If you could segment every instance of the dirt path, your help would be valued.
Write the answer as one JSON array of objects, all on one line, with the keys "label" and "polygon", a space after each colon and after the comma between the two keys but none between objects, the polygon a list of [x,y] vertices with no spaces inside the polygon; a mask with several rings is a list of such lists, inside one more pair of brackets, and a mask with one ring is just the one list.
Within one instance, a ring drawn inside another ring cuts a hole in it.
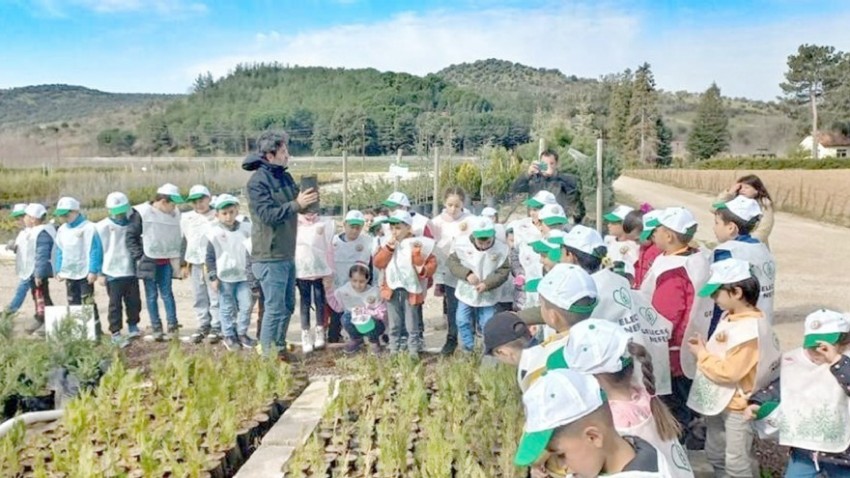
[{"label": "dirt path", "polygon": [[[785,347],[798,347],[802,328],[800,322],[806,315],[817,308],[824,307],[844,312],[850,311],[850,275],[846,271],[850,265],[850,228],[828,225],[796,215],[776,212],[774,229],[770,237],[771,247],[777,261],[776,312],[777,331]],[[616,192],[627,195],[639,202],[648,202],[655,207],[684,206],[694,213],[700,225],[697,235],[699,241],[716,242],[712,231],[713,217],[710,208],[714,198],[665,185],[623,176],[614,183]]]}]

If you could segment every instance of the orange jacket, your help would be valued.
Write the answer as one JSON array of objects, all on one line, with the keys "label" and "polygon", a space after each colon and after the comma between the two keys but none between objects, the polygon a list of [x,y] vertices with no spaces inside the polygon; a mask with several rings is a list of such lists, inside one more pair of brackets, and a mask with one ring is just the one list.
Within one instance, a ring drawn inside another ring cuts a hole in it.
[{"label": "orange jacket", "polygon": [[[435,273],[437,266],[436,257],[432,254],[426,257],[422,256],[421,247],[414,247],[412,253],[412,263],[417,268],[420,279],[430,279]],[[382,269],[386,269],[392,259],[395,252],[395,248],[388,245],[383,245],[375,255],[374,262],[375,267]],[[380,286],[381,290],[381,297],[387,301],[391,300],[393,290],[388,287],[385,277]],[[420,305],[424,303],[425,297],[425,293],[417,294],[409,293],[409,303],[412,305]]]}]

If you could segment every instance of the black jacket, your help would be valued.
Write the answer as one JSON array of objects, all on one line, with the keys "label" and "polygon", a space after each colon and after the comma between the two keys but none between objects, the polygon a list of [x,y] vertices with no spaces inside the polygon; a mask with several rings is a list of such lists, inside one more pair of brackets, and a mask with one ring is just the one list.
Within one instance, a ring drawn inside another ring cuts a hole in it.
[{"label": "black jacket", "polygon": [[530,197],[542,190],[547,190],[554,194],[559,205],[563,207],[568,216],[573,218],[574,222],[579,225],[584,218],[586,211],[581,195],[581,189],[578,178],[572,174],[558,173],[550,177],[539,174],[531,175],[523,174],[514,181],[510,191],[517,193],[528,193]]},{"label": "black jacket", "polygon": [[146,256],[144,253],[142,238],[142,220],[140,215],[135,209],[131,209],[128,215],[129,223],[127,227],[126,240],[126,244],[130,254],[136,265],[136,277],[143,280],[148,279],[155,279],[156,273],[156,261]]},{"label": "black jacket", "polygon": [[242,168],[247,171],[255,171],[247,183],[247,194],[249,199],[252,228],[252,261],[257,262],[286,261],[294,260],[297,228],[297,217],[300,207],[296,200],[300,189],[285,167],[271,164],[264,158],[255,154],[249,156],[243,161]]}]

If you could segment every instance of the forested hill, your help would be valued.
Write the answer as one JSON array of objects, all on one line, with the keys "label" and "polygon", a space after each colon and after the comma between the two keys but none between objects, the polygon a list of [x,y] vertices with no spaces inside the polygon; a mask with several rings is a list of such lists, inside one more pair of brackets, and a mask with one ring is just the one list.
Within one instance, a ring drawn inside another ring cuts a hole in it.
[{"label": "forested hill", "polygon": [[87,117],[109,113],[121,108],[146,106],[155,102],[166,102],[178,97],[174,95],[109,93],[79,86],[63,85],[41,85],[18,88],[0,89],[0,127],[23,127],[55,122],[65,122]]},{"label": "forested hill", "polygon": [[241,152],[259,132],[276,126],[291,132],[294,153],[337,154],[343,150],[359,154],[362,148],[368,154],[392,154],[400,147],[412,152],[422,145],[452,143],[457,149],[477,147],[487,143],[500,144],[510,147],[528,141],[530,123],[509,109],[501,108],[477,92],[455,86],[435,75],[420,77],[404,73],[379,72],[373,69],[337,69],[314,67],[286,67],[278,65],[238,66],[229,76],[216,81],[209,76],[197,78],[193,95],[171,105],[160,115],[154,116],[143,125],[142,138],[148,140],[154,151],[189,148],[200,154],[214,151]]}]

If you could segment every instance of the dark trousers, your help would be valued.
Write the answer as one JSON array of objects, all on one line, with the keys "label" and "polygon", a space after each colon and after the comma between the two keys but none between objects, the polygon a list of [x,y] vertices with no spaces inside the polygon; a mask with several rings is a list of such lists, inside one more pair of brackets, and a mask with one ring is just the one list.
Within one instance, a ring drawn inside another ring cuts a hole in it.
[{"label": "dark trousers", "polygon": [[260,336],[265,308],[264,304],[265,298],[261,287],[257,287],[252,290],[253,299],[257,306],[258,319],[257,322],[257,337]]},{"label": "dark trousers", "polygon": [[[326,310],[328,317],[327,332],[327,339],[329,343],[338,343],[342,341],[343,319],[343,314],[332,310],[329,306],[326,306]],[[345,330],[348,331],[347,327]]]},{"label": "dark trousers", "polygon": [[300,318],[302,330],[306,331],[310,329],[310,316],[311,304],[315,306],[316,316],[315,326],[324,326],[325,298],[325,293],[322,279],[306,280],[300,279],[296,279],[296,285],[299,291],[300,297]]},{"label": "dark trousers", "polygon": [[94,301],[94,286],[88,282],[85,278],[73,280],[69,279],[65,279],[68,305],[92,305],[93,309],[96,335],[99,337],[102,333],[99,317],[99,312],[96,304]]},{"label": "dark trousers", "polygon": [[671,382],[671,394],[661,397],[662,401],[667,405],[673,415],[680,424],[683,431],[680,441],[684,444],[691,434],[692,421],[699,416],[686,405],[692,384],[692,380],[684,376],[673,376]]},{"label": "dark trousers", "polygon": [[137,325],[140,321],[140,314],[142,306],[139,282],[136,277],[122,277],[107,280],[106,286],[109,299],[108,314],[109,328],[110,334],[115,334],[120,333],[123,327],[122,322],[122,315],[125,310],[127,318],[127,325]]},{"label": "dark trousers", "polygon": [[455,288],[449,286],[443,285],[444,296],[443,297],[443,309],[447,322],[447,329],[446,342],[449,343],[457,344],[458,338],[458,328],[456,318],[458,305],[458,301],[455,295]]},{"label": "dark trousers", "polygon": [[39,323],[44,323],[45,317],[45,306],[54,306],[50,295],[49,286],[49,282],[48,278],[41,279],[41,285],[37,286],[34,277],[30,281],[30,288],[33,300],[35,304],[35,318]]}]

